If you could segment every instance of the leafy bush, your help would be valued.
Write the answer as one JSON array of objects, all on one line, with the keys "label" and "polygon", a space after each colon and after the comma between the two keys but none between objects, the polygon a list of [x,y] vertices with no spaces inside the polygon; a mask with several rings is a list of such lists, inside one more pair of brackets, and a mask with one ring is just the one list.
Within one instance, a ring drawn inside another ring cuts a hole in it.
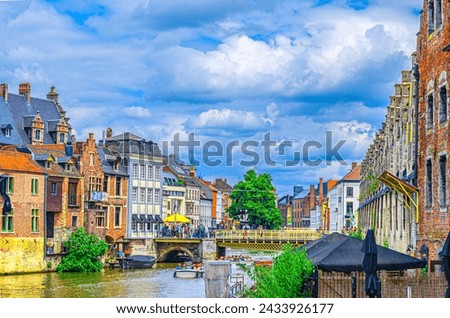
[{"label": "leafy bush", "polygon": [[308,297],[310,291],[304,288],[306,283],[313,272],[314,266],[311,261],[307,259],[306,251],[302,249],[294,248],[288,243],[283,248],[282,254],[274,258],[272,267],[257,266],[250,269],[249,272],[250,277],[255,281],[255,285],[244,292],[244,297],[255,298],[291,298]]},{"label": "leafy bush", "polygon": [[101,257],[108,251],[108,244],[93,234],[88,235],[83,228],[78,228],[77,231],[73,232],[68,241],[63,244],[67,247],[68,251],[67,255],[62,258],[61,262],[56,268],[58,272],[98,272],[103,268],[103,264],[101,261]]}]

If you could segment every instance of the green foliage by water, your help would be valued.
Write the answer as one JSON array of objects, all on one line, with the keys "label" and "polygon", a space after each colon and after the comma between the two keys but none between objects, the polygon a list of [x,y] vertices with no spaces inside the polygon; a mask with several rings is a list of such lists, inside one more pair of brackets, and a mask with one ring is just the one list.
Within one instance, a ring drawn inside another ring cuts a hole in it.
[{"label": "green foliage by water", "polygon": [[306,251],[302,249],[294,248],[288,243],[283,248],[282,254],[274,258],[272,267],[257,266],[248,270],[250,277],[255,281],[255,285],[251,288],[244,291],[244,297],[253,298],[301,298],[310,296],[310,290],[304,288],[307,281],[313,272],[314,266],[311,261],[307,259]]},{"label": "green foliage by water", "polygon": [[57,267],[57,272],[98,272],[103,268],[103,264],[101,261],[101,257],[108,251],[108,244],[94,234],[88,235],[83,228],[79,228],[74,232],[72,233],[69,239],[65,244],[69,252],[62,258],[61,262]]},{"label": "green foliage by water", "polygon": [[273,229],[278,229],[283,221],[280,211],[276,207],[275,187],[272,184],[272,180],[270,175],[266,173],[258,175],[254,170],[250,170],[244,175],[244,180],[237,183],[230,196],[232,203],[228,210],[230,216],[239,221],[239,214],[243,211],[247,211],[248,219],[249,224],[262,225],[266,228]]}]

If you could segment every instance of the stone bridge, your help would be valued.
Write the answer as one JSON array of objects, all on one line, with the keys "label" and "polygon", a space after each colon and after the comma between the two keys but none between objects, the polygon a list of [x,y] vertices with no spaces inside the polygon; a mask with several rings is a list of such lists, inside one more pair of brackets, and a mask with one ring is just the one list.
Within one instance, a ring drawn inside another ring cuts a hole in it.
[{"label": "stone bridge", "polygon": [[218,256],[225,256],[226,247],[233,248],[255,250],[281,250],[283,245],[287,243],[297,246],[305,244],[321,237],[325,233],[307,229],[296,229],[294,230],[288,230],[276,231],[266,230],[259,232],[255,230],[247,231],[237,230],[231,231],[215,231],[216,237],[211,239],[207,238],[200,239],[190,238],[155,238],[153,241],[155,254],[158,262],[163,262],[173,260],[180,253],[185,254],[192,262],[200,262],[204,259],[214,260]]},{"label": "stone bridge", "polygon": [[186,254],[192,262],[202,262],[203,259],[215,259],[216,255],[216,247],[214,239],[172,238],[156,238],[153,240],[157,262],[162,262],[169,261],[176,258],[176,256],[180,253]]}]

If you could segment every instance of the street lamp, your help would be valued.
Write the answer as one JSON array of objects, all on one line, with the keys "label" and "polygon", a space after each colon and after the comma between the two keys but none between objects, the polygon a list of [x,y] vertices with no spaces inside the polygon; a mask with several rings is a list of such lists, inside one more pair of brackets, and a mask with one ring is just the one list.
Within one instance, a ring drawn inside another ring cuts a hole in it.
[{"label": "street lamp", "polygon": [[429,249],[425,243],[421,246],[420,251],[420,256],[422,260],[426,261],[426,266],[425,268],[427,273],[428,271],[428,265]]}]

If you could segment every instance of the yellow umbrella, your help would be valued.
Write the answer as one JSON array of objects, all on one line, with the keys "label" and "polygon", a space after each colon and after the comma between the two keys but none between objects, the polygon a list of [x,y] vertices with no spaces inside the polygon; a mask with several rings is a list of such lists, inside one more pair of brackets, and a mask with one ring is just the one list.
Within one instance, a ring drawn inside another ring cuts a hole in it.
[{"label": "yellow umbrella", "polygon": [[182,223],[190,223],[190,220],[184,216],[180,214],[176,213],[173,214],[163,219],[164,222],[175,223],[177,222]]}]

